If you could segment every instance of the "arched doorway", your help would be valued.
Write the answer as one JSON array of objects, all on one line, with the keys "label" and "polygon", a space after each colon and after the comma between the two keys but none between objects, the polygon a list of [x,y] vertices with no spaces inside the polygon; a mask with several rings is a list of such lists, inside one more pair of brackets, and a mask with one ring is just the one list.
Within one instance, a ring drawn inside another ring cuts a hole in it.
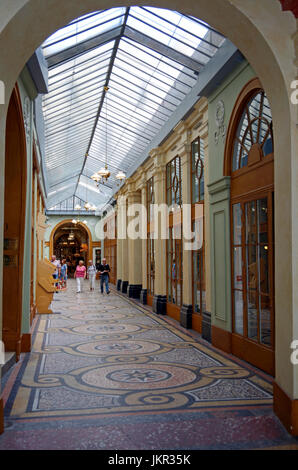
[{"label": "arched doorway", "polygon": [[231,203],[230,212],[231,216],[232,316],[232,352],[242,358],[271,374],[274,374],[274,348],[275,344],[274,329],[274,186],[274,153],[272,115],[268,100],[259,80],[254,78],[242,90],[234,107],[229,126],[225,151],[225,176],[231,176]]},{"label": "arched doorway", "polygon": [[[275,125],[275,156],[274,160],[275,172],[275,238],[278,249],[276,253],[275,281],[279,288],[276,293],[276,331],[277,373],[276,380],[291,399],[298,399],[297,386],[297,375],[289,359],[289,354],[285,350],[297,336],[298,324],[293,320],[298,302],[297,294],[298,272],[295,266],[298,250],[298,240],[296,236],[298,213],[298,188],[295,182],[298,176],[298,167],[296,163],[297,149],[297,106],[290,102],[291,84],[296,77],[295,58],[297,54],[297,43],[295,33],[297,26],[294,16],[288,12],[282,13],[280,0],[265,0],[261,2],[257,0],[225,0],[196,0],[185,0],[180,8],[181,12],[200,18],[228,37],[243,53],[259,77],[270,101]],[[5,5],[0,8],[1,18],[0,47],[5,53],[0,58],[1,79],[5,83],[7,96],[9,96],[21,70],[34,51],[51,33],[77,17],[107,7],[103,0],[87,0],[75,3],[71,0],[65,0],[61,11],[61,2],[55,0],[36,3],[34,0],[26,0],[22,2],[17,1],[7,9]],[[7,105],[1,109],[0,120],[0,176],[4,165],[4,145]],[[153,6],[172,9],[177,6],[170,0],[152,1]],[[125,6],[136,3],[127,0],[116,4]],[[29,29],[31,34],[26,34]]]},{"label": "arched doorway", "polygon": [[21,350],[22,299],[24,242],[26,183],[27,178],[26,171],[26,142],[21,102],[19,92],[16,85],[10,100],[7,117],[5,159],[5,187],[4,210],[4,245],[3,268],[3,320],[2,333],[6,351],[14,351],[18,360]]},{"label": "arched doorway", "polygon": [[86,266],[88,264],[88,260],[93,259],[92,248],[92,237],[89,227],[82,223],[73,224],[71,220],[64,220],[55,226],[50,237],[50,257],[55,254],[58,260],[66,259],[68,266],[68,273],[70,277],[72,277],[76,266],[80,260],[83,260]]}]

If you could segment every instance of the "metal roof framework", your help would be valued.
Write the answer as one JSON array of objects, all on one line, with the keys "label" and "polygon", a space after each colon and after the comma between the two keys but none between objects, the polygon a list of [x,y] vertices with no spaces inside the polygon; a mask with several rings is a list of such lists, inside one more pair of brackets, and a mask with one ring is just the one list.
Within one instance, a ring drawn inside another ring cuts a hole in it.
[{"label": "metal roof framework", "polygon": [[[48,187],[47,203],[48,209],[56,207],[65,200],[77,197],[101,208],[110,200],[118,183],[114,175],[120,170],[127,172],[143,158],[144,152],[189,94],[197,82],[200,73],[224,43],[225,38],[200,20],[172,11],[148,7],[119,7],[100,11],[78,18],[53,34],[42,46],[49,70],[49,93],[43,97],[43,110],[45,125],[45,168]],[[111,175],[107,183],[97,188],[90,176],[105,164],[106,151]],[[105,86],[110,87],[108,92],[103,91]]]}]

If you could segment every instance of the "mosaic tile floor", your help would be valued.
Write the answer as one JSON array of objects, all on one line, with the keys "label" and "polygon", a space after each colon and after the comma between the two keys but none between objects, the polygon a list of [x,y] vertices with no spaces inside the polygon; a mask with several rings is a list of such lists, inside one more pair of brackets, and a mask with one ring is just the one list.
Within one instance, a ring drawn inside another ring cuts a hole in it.
[{"label": "mosaic tile floor", "polygon": [[4,389],[6,431],[0,438],[0,449],[206,449],[298,448],[298,441],[289,436],[272,411],[272,385],[269,377],[245,363],[214,348],[194,333],[190,334],[166,317],[156,315],[113,290],[110,295],[89,291],[86,280],[84,293],[76,294],[74,282],[70,280],[67,291],[55,295],[52,307],[55,314],[37,316],[32,352],[23,356],[20,362],[11,370]]}]

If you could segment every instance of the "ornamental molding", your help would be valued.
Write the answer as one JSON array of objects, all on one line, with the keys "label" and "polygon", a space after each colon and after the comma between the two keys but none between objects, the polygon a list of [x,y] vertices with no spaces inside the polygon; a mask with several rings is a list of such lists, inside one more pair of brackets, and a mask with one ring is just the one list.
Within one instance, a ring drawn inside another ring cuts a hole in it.
[{"label": "ornamental molding", "polygon": [[24,125],[27,142],[30,142],[31,121],[31,105],[30,100],[28,96],[27,96],[24,98],[23,109]]},{"label": "ornamental molding", "polygon": [[225,106],[223,101],[219,100],[216,105],[215,116],[215,121],[217,128],[217,129],[214,134],[214,138],[216,145],[219,143],[219,140],[221,136],[223,142],[225,141],[226,131],[226,126],[224,125],[225,115]]}]

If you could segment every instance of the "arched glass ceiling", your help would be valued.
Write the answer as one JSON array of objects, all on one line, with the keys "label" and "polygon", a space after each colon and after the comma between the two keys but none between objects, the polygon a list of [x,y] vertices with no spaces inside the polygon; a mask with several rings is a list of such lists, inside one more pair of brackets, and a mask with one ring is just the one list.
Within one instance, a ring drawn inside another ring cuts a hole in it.
[{"label": "arched glass ceiling", "polygon": [[[105,205],[112,195],[116,182],[115,175],[120,169],[127,173],[140,160],[152,140],[159,132],[193,88],[200,72],[213,56],[224,41],[224,37],[201,21],[174,11],[145,7],[114,8],[86,15],[72,22],[52,35],[42,46],[49,69],[49,93],[43,97],[43,110],[45,122],[45,158],[46,176],[49,190],[47,203],[50,208],[73,196],[88,200],[99,208]],[[107,185],[102,185],[100,193],[90,177],[104,165],[107,141],[108,164],[111,174]],[[110,86],[106,97],[104,86]]]}]

